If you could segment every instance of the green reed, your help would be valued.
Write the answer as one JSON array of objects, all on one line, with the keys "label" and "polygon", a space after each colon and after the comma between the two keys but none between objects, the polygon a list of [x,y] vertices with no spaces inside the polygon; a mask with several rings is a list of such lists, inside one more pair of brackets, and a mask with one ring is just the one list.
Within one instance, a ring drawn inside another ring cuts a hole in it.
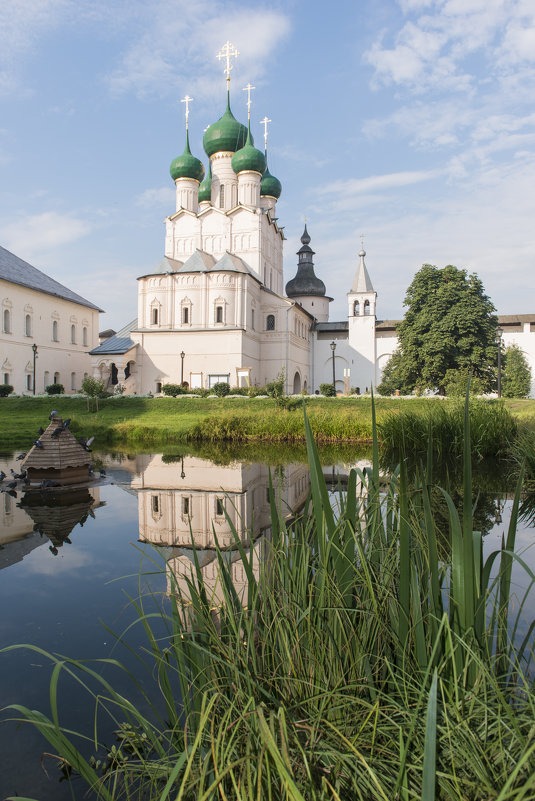
[{"label": "green reed", "polygon": [[[217,602],[206,583],[195,551],[192,573],[181,580],[171,574],[172,597],[155,613],[151,599],[132,600],[147,638],[146,653],[139,664],[150,673],[150,690],[135,686],[144,703],[132,700],[99,675],[98,666],[49,654],[53,666],[49,717],[21,706],[10,707],[21,719],[33,723],[100,799],[276,801],[455,799],[513,801],[535,798],[535,701],[531,673],[533,623],[520,644],[515,636],[526,598],[512,611],[511,572],[514,554],[522,476],[518,480],[509,530],[501,548],[483,561],[482,537],[473,527],[469,401],[463,415],[464,505],[460,515],[446,492],[452,553],[440,559],[430,499],[433,442],[428,443],[427,466],[410,482],[404,459],[387,485],[381,481],[375,419],[372,470],[351,470],[346,493],[339,492],[336,503],[328,492],[309,420],[304,418],[311,483],[309,502],[301,515],[287,520],[271,487],[271,535],[255,548],[245,548],[234,529],[235,547],[246,580],[243,592],[236,589],[228,553],[218,548],[219,586]],[[61,727],[56,684],[64,671],[94,696],[99,718],[108,713],[117,728],[119,744],[113,751],[94,738],[86,741]],[[525,573],[532,583],[535,577],[524,563]],[[164,621],[167,635],[155,634]]]}]

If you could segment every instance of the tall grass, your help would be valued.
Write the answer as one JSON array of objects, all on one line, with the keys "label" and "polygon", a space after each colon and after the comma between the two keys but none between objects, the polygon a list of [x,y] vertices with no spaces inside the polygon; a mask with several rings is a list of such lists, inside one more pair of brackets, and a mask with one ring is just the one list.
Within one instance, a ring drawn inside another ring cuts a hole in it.
[{"label": "tall grass", "polygon": [[[524,602],[511,611],[511,576],[519,502],[522,476],[518,483],[509,530],[501,548],[483,561],[482,536],[472,528],[470,422],[467,406],[464,416],[464,505],[460,515],[447,494],[452,552],[447,560],[440,560],[430,500],[432,447],[428,448],[428,467],[409,485],[404,460],[386,490],[380,482],[377,439],[374,435],[373,468],[365,473],[352,469],[346,494],[339,493],[336,504],[328,493],[309,421],[304,417],[312,488],[308,506],[298,518],[286,520],[271,491],[271,535],[260,560],[258,549],[245,549],[234,532],[246,585],[240,594],[232,582],[232,568],[223,551],[217,550],[219,581],[217,604],[205,581],[195,551],[192,572],[183,582],[171,575],[173,597],[156,616],[168,626],[163,640],[152,628],[153,613],[143,600],[137,600],[138,622],[148,637],[144,664],[152,680],[141,705],[100,677],[98,667],[54,655],[49,717],[19,705],[10,709],[37,726],[54,748],[100,799],[208,800],[212,799],[318,801],[441,799],[515,801],[535,799],[535,701],[530,671],[533,623],[522,643],[514,637]],[[58,709],[57,684],[61,672],[72,674],[95,698],[99,718],[106,712],[116,724],[121,748],[84,741],[62,728]],[[87,755],[99,751],[100,767]],[[535,576],[523,565],[531,582]]]}]

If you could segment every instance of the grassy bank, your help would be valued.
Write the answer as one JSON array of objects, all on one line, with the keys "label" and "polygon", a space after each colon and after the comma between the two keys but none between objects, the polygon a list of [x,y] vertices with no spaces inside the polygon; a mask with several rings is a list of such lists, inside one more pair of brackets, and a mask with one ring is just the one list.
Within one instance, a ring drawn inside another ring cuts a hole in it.
[{"label": "grassy bank", "polygon": [[[122,397],[103,401],[98,412],[88,411],[85,399],[57,396],[53,398],[9,398],[0,400],[2,425],[0,433],[0,449],[6,450],[12,447],[29,447],[40,425],[44,425],[51,410],[55,408],[61,416],[71,418],[71,429],[75,435],[95,436],[97,446],[129,444],[144,447],[172,448],[173,444],[191,441],[244,443],[251,442],[305,442],[305,434],[301,408],[290,410],[278,407],[274,400],[161,398]],[[325,399],[309,398],[306,403],[311,427],[317,442],[371,442],[371,402],[369,398],[351,399]],[[407,420],[426,421],[428,415],[438,415],[446,410],[459,408],[458,402],[433,399],[379,399],[375,402],[381,440],[388,441],[387,424],[401,413]],[[535,429],[535,401],[512,401],[504,405],[526,425]],[[497,401],[482,402],[479,416],[482,422],[480,429],[484,435],[487,413],[495,420],[499,417]],[[461,442],[461,430],[457,421],[455,442]],[[493,449],[486,449],[482,443],[482,453]]]},{"label": "grassy bank", "polygon": [[[131,696],[146,688],[142,705],[101,678],[99,665],[48,655],[53,668],[49,714],[15,706],[11,713],[34,724],[62,758],[64,771],[79,773],[85,785],[105,801],[134,800],[333,801],[528,801],[535,796],[535,696],[532,679],[533,626],[522,642],[514,634],[524,606],[510,585],[521,481],[515,498],[509,531],[501,549],[483,560],[482,536],[474,530],[468,413],[465,419],[464,500],[458,513],[448,495],[450,550],[440,558],[429,495],[430,473],[424,473],[410,486],[402,466],[385,493],[380,487],[378,449],[374,443],[373,469],[363,476],[352,470],[346,495],[339,494],[339,516],[334,515],[310,430],[307,439],[312,502],[300,518],[287,520],[271,497],[272,531],[261,554],[245,551],[235,533],[246,588],[237,592],[227,554],[217,552],[220,589],[217,607],[195,555],[189,583],[170,581],[175,594],[156,616],[167,623],[168,637],[155,635],[153,602],[137,601],[139,619],[149,643],[142,662],[147,672]],[[117,728],[118,747],[85,741],[62,729],[58,681],[63,672],[74,675],[95,698],[95,724],[108,714]]]}]

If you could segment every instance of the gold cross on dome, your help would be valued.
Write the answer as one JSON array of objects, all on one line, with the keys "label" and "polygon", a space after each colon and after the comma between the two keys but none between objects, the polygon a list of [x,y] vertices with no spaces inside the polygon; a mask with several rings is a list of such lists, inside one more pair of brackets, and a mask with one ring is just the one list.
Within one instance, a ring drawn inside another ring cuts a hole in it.
[{"label": "gold cross on dome", "polygon": [[265,148],[267,151],[267,129],[268,123],[272,123],[272,120],[267,118],[267,116],[266,115],[262,121],[260,121],[260,125],[264,125],[264,140]]},{"label": "gold cross on dome", "polygon": [[250,119],[251,96],[251,91],[255,89],[256,89],[256,87],[251,85],[252,84],[248,83],[247,86],[242,89],[243,91],[247,91],[248,95],[247,103],[248,111],[248,118]]},{"label": "gold cross on dome", "polygon": [[230,73],[233,66],[231,63],[231,58],[239,56],[239,52],[228,40],[217,55],[218,60],[225,59],[226,61],[226,65],[224,71],[226,74],[227,85],[230,81]]},{"label": "gold cross on dome", "polygon": [[186,104],[185,109],[186,129],[188,128],[189,116],[189,105],[193,100],[194,99],[187,94],[186,95],[182,100],[181,98],[181,102]]}]

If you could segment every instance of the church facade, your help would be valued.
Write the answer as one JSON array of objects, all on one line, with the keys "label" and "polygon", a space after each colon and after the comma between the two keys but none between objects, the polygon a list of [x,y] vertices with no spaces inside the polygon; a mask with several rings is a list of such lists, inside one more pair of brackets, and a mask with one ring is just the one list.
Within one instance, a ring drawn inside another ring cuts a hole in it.
[{"label": "church facade", "polygon": [[[270,173],[267,162],[267,117],[263,152],[255,147],[250,128],[250,91],[248,127],[237,121],[231,111],[227,69],[227,107],[218,121],[206,129],[202,143],[208,160],[207,169],[190,151],[188,121],[190,97],[186,97],[186,140],[183,154],[172,161],[170,171],[176,190],[175,210],[166,218],[164,257],[156,268],[138,278],[138,314],[132,322],[91,351],[93,372],[110,389],[120,383],[125,393],[158,394],[166,383],[187,384],[191,389],[210,388],[222,381],[237,386],[262,386],[284,372],[286,393],[316,392],[321,383],[335,383],[337,391],[364,393],[380,382],[385,365],[397,346],[396,322],[377,320],[377,297],[365,263],[366,252],[361,248],[347,299],[347,318],[336,322],[329,321],[329,298],[324,282],[315,275],[311,241],[306,225],[301,240],[296,275],[284,285],[283,268],[284,232],[277,219],[277,203],[282,190],[280,181]],[[535,315],[500,317],[505,345],[517,342],[535,367]]]}]

